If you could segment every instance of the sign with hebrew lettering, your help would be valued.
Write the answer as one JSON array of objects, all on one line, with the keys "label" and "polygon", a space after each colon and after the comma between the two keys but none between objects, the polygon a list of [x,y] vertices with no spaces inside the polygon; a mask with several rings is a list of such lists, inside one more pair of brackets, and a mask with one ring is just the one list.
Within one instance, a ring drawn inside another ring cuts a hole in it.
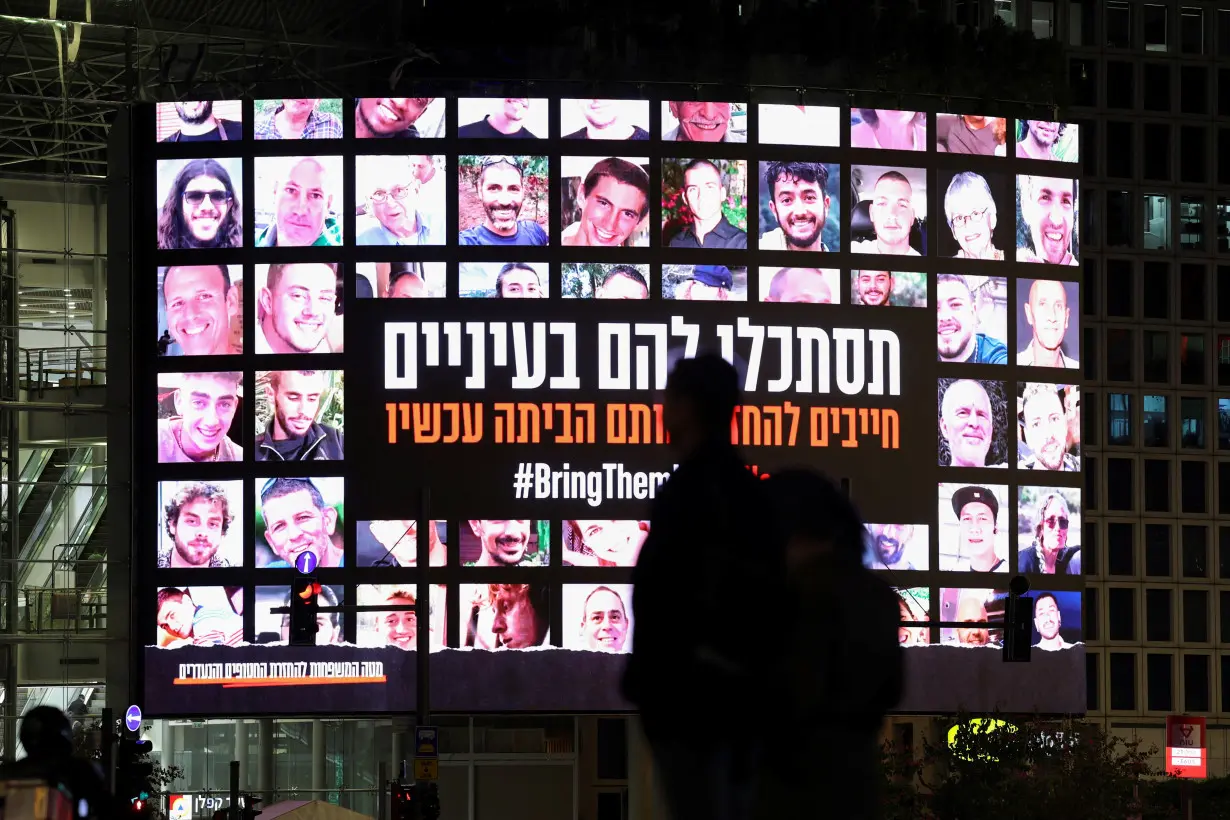
[{"label": "sign with hebrew lettering", "polygon": [[[653,527],[651,505],[678,466],[664,418],[664,386],[679,360],[714,351],[737,367],[743,390],[729,429],[751,472],[766,479],[786,467],[813,467],[842,482],[868,523],[863,562],[897,589],[908,675],[902,711],[1083,712],[1085,701],[1081,608],[1080,256],[1075,126],[994,117],[798,105],[794,90],[704,89],[639,86],[607,100],[581,99],[582,86],[542,83],[530,98],[487,98],[445,82],[415,98],[183,101],[133,109],[132,281],[112,282],[111,298],[130,302],[133,363],[112,358],[116,418],[133,416],[133,475],[111,474],[133,493],[136,699],[149,716],[384,714],[413,711],[425,665],[432,712],[627,712],[619,677],[636,639],[631,572]],[[1008,579],[1028,574],[1036,607],[1031,665],[1000,662]],[[311,566],[321,588],[316,646],[291,645],[287,606],[297,567]],[[707,545],[680,543],[701,574]],[[696,627],[677,624],[681,648]]]}]

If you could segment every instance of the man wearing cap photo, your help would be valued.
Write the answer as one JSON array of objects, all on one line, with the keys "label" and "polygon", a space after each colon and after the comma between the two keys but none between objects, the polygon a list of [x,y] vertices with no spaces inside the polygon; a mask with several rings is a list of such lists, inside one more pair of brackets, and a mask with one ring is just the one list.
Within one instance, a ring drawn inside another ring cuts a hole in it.
[{"label": "man wearing cap photo", "polygon": [[674,299],[679,300],[708,301],[730,301],[733,284],[733,275],[727,267],[718,265],[698,265],[693,268],[692,277],[675,286]]},{"label": "man wearing cap photo", "polygon": [[728,222],[721,207],[727,200],[728,192],[722,178],[722,172],[714,162],[706,159],[693,159],[683,168],[683,200],[692,220],[666,240],[670,248],[747,249],[747,234]]},{"label": "man wearing cap photo", "polygon": [[959,522],[957,571],[988,572],[1007,572],[1007,561],[996,554],[997,518],[1000,506],[994,494],[989,488],[978,486],[962,486],[954,492],[952,498],[952,508]]}]

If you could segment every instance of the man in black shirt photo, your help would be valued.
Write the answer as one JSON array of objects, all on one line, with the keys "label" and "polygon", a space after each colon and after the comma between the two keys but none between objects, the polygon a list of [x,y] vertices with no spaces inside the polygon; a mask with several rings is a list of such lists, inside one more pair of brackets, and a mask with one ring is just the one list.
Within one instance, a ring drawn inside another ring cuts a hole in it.
[{"label": "man in black shirt photo", "polygon": [[529,111],[531,100],[527,98],[507,98],[500,100],[494,111],[478,121],[459,127],[458,137],[462,138],[502,138],[535,139],[539,138],[525,128],[524,121]]},{"label": "man in black shirt photo", "polygon": [[629,121],[628,112],[631,102],[622,100],[590,99],[578,99],[574,101],[587,122],[586,126],[563,136],[567,139],[612,140],[649,140],[649,134],[645,129]]},{"label": "man in black shirt photo", "polygon": [[747,234],[730,223],[723,213],[722,206],[728,195],[720,170],[714,162],[704,159],[693,159],[684,168],[683,198],[692,217],[692,222],[667,239],[670,248],[747,249]]},{"label": "man in black shirt photo", "polygon": [[213,101],[174,102],[174,108],[181,122],[180,128],[162,141],[171,142],[220,141],[239,140],[243,138],[241,122],[213,117]]},{"label": "man in black shirt photo", "polygon": [[256,439],[256,460],[294,461],[301,460],[339,460],[343,458],[343,432],[337,428],[316,422],[322,403],[330,392],[330,372],[317,370],[298,371],[273,371],[269,373],[266,391],[272,411],[267,427]]}]

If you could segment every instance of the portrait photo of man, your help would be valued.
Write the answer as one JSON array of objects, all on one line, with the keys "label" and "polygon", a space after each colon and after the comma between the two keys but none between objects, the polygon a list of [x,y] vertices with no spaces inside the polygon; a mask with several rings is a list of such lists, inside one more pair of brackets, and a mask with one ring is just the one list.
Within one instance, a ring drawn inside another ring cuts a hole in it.
[{"label": "portrait photo of man", "polygon": [[370,298],[444,298],[447,294],[447,264],[443,262],[418,262],[403,261],[399,262],[356,262],[356,297],[363,299]]},{"label": "portrait photo of man", "polygon": [[458,130],[458,137],[464,139],[538,139],[548,136],[548,100],[539,98],[463,98],[458,100],[458,119],[461,124]]},{"label": "portrait photo of man", "polygon": [[1008,351],[1003,339],[1006,335],[1007,316],[1006,293],[1006,277],[978,277],[941,273],[936,276],[937,282],[936,298],[938,359],[942,362],[967,362],[973,364],[1008,364]]},{"label": "portrait photo of man", "polygon": [[814,268],[795,267],[767,268],[763,267],[759,271],[760,301],[765,302],[786,302],[824,304],[841,304],[839,270]]},{"label": "portrait photo of man", "polygon": [[238,480],[225,481],[163,481],[158,484],[160,513],[157,565],[158,569],[221,568],[243,565],[242,526],[231,527],[237,520],[242,522],[243,482]]},{"label": "portrait photo of man", "polygon": [[1018,158],[1050,161],[1075,162],[1079,161],[1079,126],[1075,124],[1050,121],[1018,120],[1016,124],[1016,154]]},{"label": "portrait photo of man", "polygon": [[[271,609],[291,606],[291,588],[284,586],[256,586],[254,608],[256,640],[257,644],[288,643],[290,635],[290,613],[272,613]],[[315,643],[319,646],[337,644],[343,642],[343,614],[339,612],[318,612],[317,617],[317,628]],[[323,607],[334,607],[342,605],[344,598],[344,586],[322,584],[318,598],[319,605]]]},{"label": "portrait photo of man", "polygon": [[340,139],[344,136],[341,118],[342,100],[337,98],[329,99],[295,98],[297,99],[257,100],[254,104],[256,114],[254,132],[255,140]]},{"label": "portrait photo of man", "polygon": [[343,245],[343,222],[335,204],[340,208],[342,185],[342,158],[338,156],[314,157],[259,157],[254,160],[256,203],[256,248],[280,247],[337,246]]},{"label": "portrait photo of man", "polygon": [[1018,489],[1018,571],[1027,574],[1081,575],[1081,560],[1080,535],[1082,530],[1081,517],[1081,489],[1021,485]]},{"label": "portrait photo of man", "polygon": [[339,273],[337,264],[315,262],[256,265],[258,323],[256,341],[258,354],[285,353],[317,353],[342,352],[340,333],[333,334],[334,327],[342,324],[342,316],[338,313]]},{"label": "portrait photo of man", "polygon": [[1011,504],[1008,485],[969,485],[958,483],[940,483],[939,488],[939,565],[940,571],[1005,572],[1009,570],[1007,559],[1009,554],[1007,508],[1001,508],[1000,498]]},{"label": "portrait photo of man", "polygon": [[1007,467],[1007,410],[1003,382],[983,380],[942,378],[938,382],[939,416],[939,465],[950,467]]},{"label": "portrait photo of man", "polygon": [[927,150],[927,112],[852,108],[850,116],[851,126],[850,139],[852,148],[885,149],[922,152]]},{"label": "portrait photo of man", "polygon": [[242,111],[242,102],[238,100],[220,101],[193,101],[158,103],[156,109],[158,140],[162,142],[234,141],[243,140]]},{"label": "portrait photo of man", "polygon": [[465,647],[489,650],[512,649],[525,649],[549,644],[549,629],[550,587],[546,584],[462,584],[461,588],[460,629]]},{"label": "portrait photo of man", "polygon": [[1074,315],[1071,305],[1079,305],[1079,283],[1040,279],[1017,279],[1015,284],[1017,300],[1017,366],[1080,369],[1076,354],[1080,343],[1079,310]]},{"label": "portrait photo of man", "polygon": [[189,588],[164,587],[158,589],[155,606],[157,627],[156,646],[171,649],[185,646],[239,646],[243,640],[243,587],[195,586]]},{"label": "portrait photo of man", "polygon": [[930,620],[929,614],[931,594],[930,587],[902,588],[897,586],[894,590],[897,596],[901,622],[898,632],[899,646],[906,647],[930,644],[930,629],[925,623]]},{"label": "portrait photo of man", "polygon": [[158,373],[158,414],[157,429],[158,459],[160,463],[242,462],[242,424],[236,425],[242,403],[242,373],[237,371],[195,373]]},{"label": "portrait photo of man", "polygon": [[[355,189],[356,203],[356,244],[368,246],[406,246],[443,245],[445,241],[444,228],[446,216],[443,210],[432,211],[422,195],[422,184],[417,176],[419,165],[416,157],[405,155],[364,155],[355,157],[356,169]],[[428,157],[432,165],[443,165],[443,157]]]},{"label": "portrait photo of man", "polygon": [[625,584],[594,585],[590,584],[564,584],[562,590],[563,622],[564,626],[563,643],[565,649],[617,654],[630,652],[632,639],[631,602],[632,587]]},{"label": "portrait photo of man", "polygon": [[[1080,593],[1071,591],[1059,592],[1042,591],[1034,594],[1033,648],[1045,651],[1059,651],[1072,648],[1080,643],[1081,631],[1080,617],[1081,613]],[[1064,617],[1065,610],[1069,615]]]},{"label": "portrait photo of man", "polygon": [[866,306],[893,306],[926,308],[928,304],[928,286],[926,273],[915,272],[885,271],[856,269],[850,272],[851,290],[851,304]]},{"label": "portrait photo of man", "polygon": [[1007,176],[992,174],[984,175],[968,171],[952,172],[940,170],[939,175],[940,189],[945,191],[943,205],[947,231],[941,230],[939,240],[939,255],[947,257],[1001,261],[1006,258],[1002,247],[1008,247],[1012,241],[1012,223],[1006,219],[1003,228],[999,226],[997,200],[1004,202],[1004,213],[1010,213],[1009,200],[1006,194]]},{"label": "portrait photo of man", "polygon": [[746,103],[688,101],[671,101],[662,103],[663,141],[718,142],[745,143],[747,139],[746,128]]},{"label": "portrait photo of man", "polygon": [[960,627],[944,627],[941,631],[941,643],[971,647],[988,647],[996,649],[1002,648],[1006,590],[962,588],[941,588],[940,593],[941,620],[962,623]]},{"label": "portrait photo of man", "polygon": [[446,107],[444,98],[360,98],[355,101],[355,136],[359,139],[399,139],[442,138],[446,136]]},{"label": "portrait photo of man", "polygon": [[1006,156],[1007,120],[1003,118],[991,117],[979,115],[962,115],[939,113],[936,120],[936,150],[941,153],[969,154],[987,156]]},{"label": "portrait photo of man", "polygon": [[157,160],[157,190],[166,194],[157,212],[157,246],[159,250],[243,248],[243,210],[239,199],[243,189],[242,161],[236,157],[225,158],[169,159]]},{"label": "portrait photo of man", "polygon": [[668,300],[701,301],[747,301],[747,268],[731,268],[721,265],[662,265],[662,298]]},{"label": "portrait photo of man", "polygon": [[745,200],[747,183],[746,162],[742,160],[664,159],[662,163],[663,206],[662,215],[662,236],[664,244],[671,248],[746,249],[747,245],[745,208],[741,214],[736,211],[736,204]]},{"label": "portrait photo of man", "polygon": [[925,571],[929,566],[929,527],[925,525],[885,524],[870,524],[864,524],[867,532],[863,562],[865,567],[876,570]]},{"label": "portrait photo of man", "polygon": [[1079,404],[1073,407],[1074,419],[1064,405],[1064,385],[1018,381],[1017,415],[1019,436],[1017,446],[1019,469],[1080,472],[1079,442],[1069,441],[1070,426],[1079,426]]},{"label": "portrait photo of man", "polygon": [[[356,560],[359,566],[406,567],[417,566],[417,543],[419,522],[412,520],[374,520],[358,522],[356,530]],[[430,566],[445,566],[447,562],[447,521],[437,519],[428,530]]]},{"label": "portrait photo of man", "polygon": [[342,425],[343,389],[343,371],[309,370],[290,370],[286,371],[257,371],[256,388],[262,392],[264,401],[256,403],[256,420],[255,461],[341,460],[344,456],[344,441]]},{"label": "portrait photo of man", "polygon": [[650,272],[649,265],[586,263],[565,263],[561,268],[561,297],[566,298],[633,300],[647,300],[649,296],[649,284]]},{"label": "portrait photo of man", "polygon": [[567,566],[633,567],[650,529],[650,522],[646,520],[564,520],[563,525],[563,562]]},{"label": "portrait photo of man", "polygon": [[564,139],[609,140],[649,140],[649,102],[644,100],[587,99],[560,99],[561,132]]},{"label": "portrait photo of man", "polygon": [[851,253],[918,256],[926,252],[926,234],[925,230],[927,193],[925,169],[915,168],[891,168],[876,166],[853,166],[851,176],[855,197],[851,213]]},{"label": "portrait photo of man", "polygon": [[544,246],[550,242],[546,228],[549,209],[547,201],[548,162],[546,157],[494,156],[462,156],[458,177],[460,245],[495,245]]},{"label": "portrait photo of man", "polygon": [[650,201],[650,184],[647,158],[628,158],[612,157],[596,160],[591,157],[561,157],[562,188],[562,244],[570,246],[603,247],[622,247],[647,246],[649,241],[648,217]]},{"label": "portrait photo of man", "polygon": [[464,566],[487,567],[535,566],[549,566],[550,525],[548,521],[524,520],[468,520],[460,530],[458,543],[460,563]]},{"label": "portrait photo of man", "polygon": [[760,167],[760,225],[759,249],[766,250],[826,252],[838,247],[840,234],[838,196],[840,181],[840,166],[833,164],[797,161],[761,162]]},{"label": "portrait photo of man", "polygon": [[548,266],[544,263],[462,263],[459,267],[459,295],[464,298],[533,299],[546,299],[549,295]]},{"label": "portrait photo of man", "polygon": [[1076,179],[1028,175],[1019,175],[1017,181],[1018,204],[1016,261],[1069,266],[1078,266],[1077,239],[1078,207]]},{"label": "portrait photo of man", "polygon": [[159,356],[237,355],[242,353],[242,334],[237,345],[233,344],[230,327],[242,313],[242,287],[234,287],[241,281],[242,265],[189,265],[159,268]]},{"label": "portrait photo of man", "polygon": [[256,563],[259,568],[295,568],[300,555],[312,552],[317,567],[334,568],[343,566],[344,544],[339,509],[343,502],[343,479],[339,477],[290,478],[279,477],[257,482]]}]

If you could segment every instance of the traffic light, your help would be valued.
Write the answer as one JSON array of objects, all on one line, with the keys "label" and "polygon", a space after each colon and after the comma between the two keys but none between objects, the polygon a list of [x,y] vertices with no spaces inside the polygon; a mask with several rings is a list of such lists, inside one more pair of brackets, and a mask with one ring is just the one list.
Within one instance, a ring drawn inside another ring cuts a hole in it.
[{"label": "traffic light", "polygon": [[116,759],[116,796],[122,807],[127,806],[129,814],[136,816],[144,816],[152,810],[150,802],[153,789],[152,781],[154,770],[154,763],[147,758],[152,750],[152,742],[140,739],[126,732],[120,739]]},{"label": "traffic light", "polygon": [[290,599],[290,619],[289,642],[291,646],[315,646],[318,627],[318,600],[322,590],[321,585],[314,576],[305,576],[297,579],[293,584]]},{"label": "traffic light", "polygon": [[418,793],[419,813],[420,820],[438,820],[440,813],[440,807],[437,784],[433,782],[421,782],[416,784],[415,788]]},{"label": "traffic light", "polygon": [[249,794],[245,794],[240,796],[240,816],[241,820],[252,820],[262,813],[257,806],[262,800],[262,798]]},{"label": "traffic light", "polygon": [[1002,658],[1004,662],[1029,662],[1031,658],[1031,641],[1032,637],[1035,599],[1024,595],[1029,589],[1028,581],[1022,576],[1017,575],[1009,584],[1009,596],[1006,602],[1003,647]]},{"label": "traffic light", "polygon": [[415,787],[411,785],[404,785],[393,782],[392,787],[391,816],[392,820],[422,820],[418,811],[419,805],[415,795]]}]

